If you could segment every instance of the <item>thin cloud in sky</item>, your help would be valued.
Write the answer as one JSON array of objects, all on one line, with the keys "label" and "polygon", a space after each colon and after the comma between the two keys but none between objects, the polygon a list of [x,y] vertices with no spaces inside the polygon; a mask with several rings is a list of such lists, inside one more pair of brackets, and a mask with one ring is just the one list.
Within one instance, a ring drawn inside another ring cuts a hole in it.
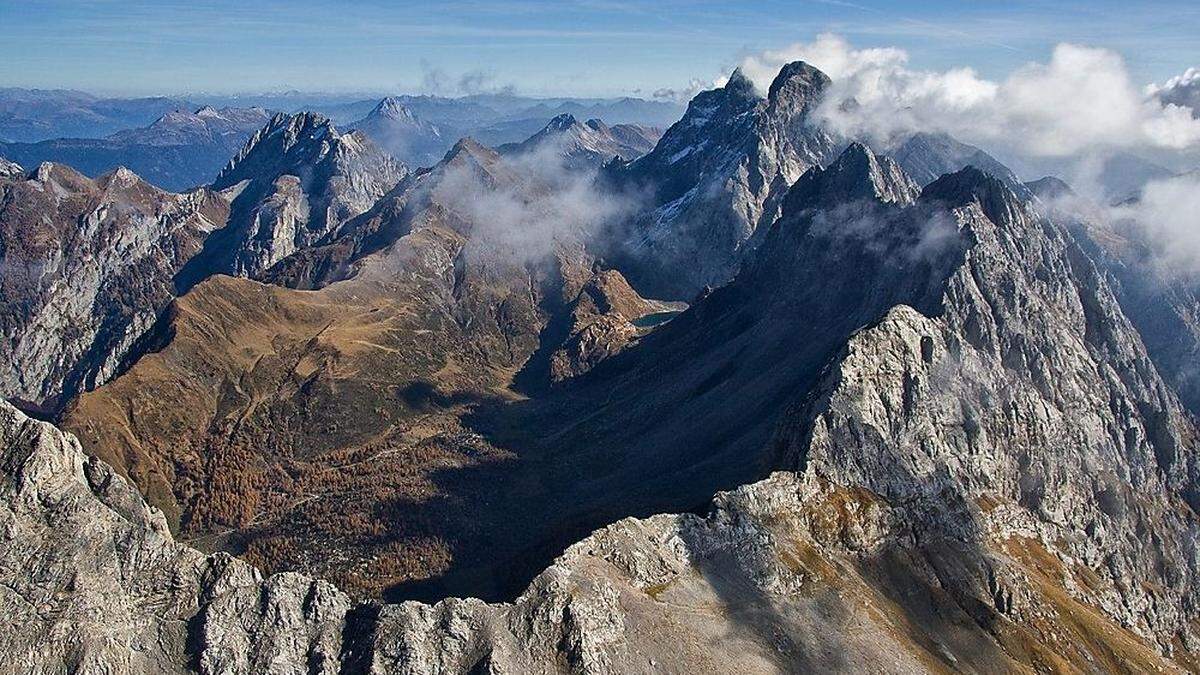
[{"label": "thin cloud in sky", "polygon": [[968,65],[994,78],[1028,60],[1046,57],[1057,42],[1066,41],[1113,49],[1127,55],[1130,70],[1140,82],[1160,81],[1200,63],[1200,43],[1195,38],[1199,12],[1192,2],[1153,0],[1136,8],[1110,0],[1081,3],[1008,3],[1004,6],[946,0],[902,3],[867,0],[762,0],[751,5],[730,0],[637,2],[630,0],[456,0],[434,4],[378,2],[330,3],[313,0],[204,3],[138,0],[89,2],[0,0],[0,22],[6,26],[6,67],[0,74],[0,86],[65,86],[112,92],[168,93],[187,90],[242,91],[273,89],[282,81],[305,89],[392,89],[398,82],[418,86],[422,58],[456,77],[484,66],[523,92],[568,95],[621,95],[633,91],[686,90],[694,80],[712,81],[745,55],[805,40],[825,31],[839,32],[862,46],[897,46],[909,53],[912,63],[931,69]]}]

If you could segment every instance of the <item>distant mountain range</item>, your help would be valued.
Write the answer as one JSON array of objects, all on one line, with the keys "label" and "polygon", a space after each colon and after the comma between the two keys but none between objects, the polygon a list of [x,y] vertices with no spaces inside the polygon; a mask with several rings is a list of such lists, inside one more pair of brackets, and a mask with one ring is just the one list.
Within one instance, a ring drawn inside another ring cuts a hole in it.
[{"label": "distant mountain range", "polygon": [[147,126],[119,131],[105,138],[63,138],[30,143],[0,143],[0,154],[25,166],[34,167],[45,161],[66,164],[89,176],[95,177],[124,165],[154,185],[170,190],[185,190],[208,182],[253,133],[267,122],[272,114],[261,108],[223,108],[219,110],[206,106],[194,111],[176,110],[168,112]]},{"label": "distant mountain range", "polygon": [[168,112],[198,107],[181,98],[169,97],[125,98],[102,98],[81,91],[10,88],[0,88],[0,140],[14,142],[34,142],[53,138],[72,137],[101,138],[118,131],[147,125]]},{"label": "distant mountain range", "polygon": [[423,95],[388,96],[383,99],[296,93],[230,96],[191,95],[180,98],[105,99],[77,91],[0,88],[0,155],[30,168],[44,161],[67,164],[93,178],[123,165],[148,181],[169,190],[183,190],[207,183],[252,134],[270,118],[272,111],[318,112],[344,128],[359,129],[400,161],[411,166],[432,166],[460,138],[469,136],[490,147],[519,142],[540,131],[554,117],[568,113],[582,119],[602,118],[606,123],[657,127],[672,124],[683,110],[675,103],[630,98],[600,99],[533,98],[513,95],[483,94],[457,98]]},{"label": "distant mountain range", "polygon": [[[34,142],[58,138],[103,138],[122,130],[146,126],[167,113],[180,110],[194,110],[206,106],[217,108],[255,108],[291,112],[319,112],[339,124],[346,124],[363,118],[378,105],[382,96],[290,92],[275,94],[216,95],[198,93],[171,97],[105,98],[79,91],[0,88],[0,142]],[[558,114],[570,113],[582,119],[601,118],[611,124],[630,123],[664,127],[675,121],[684,109],[678,103],[626,97],[614,98],[547,98],[502,94],[479,94],[461,97],[406,95],[390,97],[428,122],[462,131],[507,120],[540,119],[542,124]],[[509,137],[505,142],[521,140]]]},{"label": "distant mountain range", "polygon": [[439,126],[419,117],[396,97],[387,97],[381,101],[363,118],[351,124],[351,128],[360,131],[395,158],[414,166],[430,166],[437,162],[457,139],[451,138]]}]

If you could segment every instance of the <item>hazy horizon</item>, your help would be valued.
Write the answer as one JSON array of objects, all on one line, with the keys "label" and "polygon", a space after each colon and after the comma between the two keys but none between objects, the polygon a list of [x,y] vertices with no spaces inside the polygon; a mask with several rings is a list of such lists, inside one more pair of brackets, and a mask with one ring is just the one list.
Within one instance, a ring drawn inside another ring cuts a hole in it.
[{"label": "hazy horizon", "polygon": [[1116,2],[1009,3],[1004,7],[963,6],[944,0],[928,3],[814,1],[797,3],[761,2],[749,7],[723,1],[640,4],[620,1],[466,0],[429,7],[370,2],[334,7],[312,1],[239,3],[223,0],[200,7],[188,2],[44,2],[35,4],[0,0],[0,19],[7,27],[9,67],[0,76],[0,87],[80,90],[104,96],[243,95],[291,91],[342,96],[398,93],[452,96],[509,91],[525,96],[609,98],[623,96],[677,100],[726,74],[746,57],[812,40],[823,31],[841,34],[860,48],[895,47],[906,51],[914,68],[941,70],[965,66],[994,79],[1028,62],[1045,62],[1057,43],[1067,42],[1108,49],[1124,55],[1134,79],[1143,84],[1162,81],[1200,63],[1200,44],[1188,30],[1200,8],[1176,1],[1142,3],[1135,12]]}]

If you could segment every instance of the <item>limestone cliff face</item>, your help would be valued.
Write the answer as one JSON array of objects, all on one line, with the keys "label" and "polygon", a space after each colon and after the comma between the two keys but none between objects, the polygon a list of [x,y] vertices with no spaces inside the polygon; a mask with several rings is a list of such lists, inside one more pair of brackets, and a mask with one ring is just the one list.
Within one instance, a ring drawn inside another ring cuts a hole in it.
[{"label": "limestone cliff face", "polygon": [[98,386],[112,377],[133,345],[174,295],[173,276],[198,252],[209,233],[224,224],[230,208],[224,197],[206,188],[179,195],[157,189],[124,168],[92,180],[63,165],[43,164],[30,174],[15,170],[0,178],[0,321],[3,337],[0,347],[0,389],[3,395],[52,412],[77,392]]},{"label": "limestone cliff face", "polygon": [[[995,551],[1004,540],[1031,536],[1066,565],[1059,580],[1075,598],[1092,602],[1116,621],[1169,652],[1175,646],[1196,644],[1191,626],[1197,591],[1195,428],[1147,355],[1140,336],[1123,313],[1103,273],[1064,229],[1044,220],[995,179],[970,169],[940,179],[925,190],[921,200],[950,208],[965,249],[960,263],[945,280],[941,300],[921,313],[901,304],[852,338],[789,421],[777,442],[797,468],[837,484],[864,488],[910,510],[909,524],[933,537],[971,542],[983,551]],[[1016,616],[1039,611],[1016,594],[995,609]],[[978,557],[986,574],[1004,578],[1006,565],[987,552]]]},{"label": "limestone cliff face", "polygon": [[266,580],[244,563],[224,555],[208,556],[173,542],[162,513],[146,505],[139,493],[107,465],[85,456],[76,440],[45,423],[32,420],[0,401],[0,464],[5,478],[0,488],[0,528],[5,544],[0,555],[0,599],[5,615],[1,648],[5,672],[142,672],[146,673],[209,672],[291,672],[308,667],[318,672],[335,672],[340,656],[341,632],[350,602],[331,585],[288,574]]}]

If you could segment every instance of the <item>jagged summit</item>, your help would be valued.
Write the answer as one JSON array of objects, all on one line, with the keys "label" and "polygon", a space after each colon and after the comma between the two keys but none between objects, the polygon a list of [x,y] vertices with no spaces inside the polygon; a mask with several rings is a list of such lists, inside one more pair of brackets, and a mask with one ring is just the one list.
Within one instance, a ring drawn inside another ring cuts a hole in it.
[{"label": "jagged summit", "polygon": [[658,130],[629,124],[618,124],[611,127],[600,119],[593,118],[581,123],[572,113],[563,113],[554,117],[538,132],[523,142],[503,145],[497,149],[503,154],[513,156],[527,155],[536,151],[545,151],[557,156],[567,169],[597,169],[616,158],[624,162],[634,160],[652,149],[659,136]]},{"label": "jagged summit", "polygon": [[973,202],[978,202],[989,219],[999,225],[1012,222],[1026,209],[1021,200],[1004,181],[989,173],[971,165],[957,172],[945,175],[924,188],[921,193],[921,199],[925,201],[933,200],[943,203],[950,208],[964,206]]},{"label": "jagged summit", "polygon": [[128,189],[138,185],[143,189],[159,192],[161,191],[151,185],[135,172],[124,166],[119,166],[94,179],[96,184],[106,191],[116,187]]},{"label": "jagged summit", "polygon": [[569,129],[579,123],[573,114],[569,113],[562,113],[551,119],[544,128],[543,131],[547,132],[564,131]]},{"label": "jagged summit", "polygon": [[751,109],[762,100],[753,83],[739,70],[735,70],[723,86],[715,89],[700,92],[690,102],[683,118],[666,133],[669,134],[674,127],[686,121],[690,127],[702,126],[713,120],[736,115]]},{"label": "jagged summit", "polygon": [[60,162],[44,161],[39,163],[35,169],[27,174],[30,180],[46,185],[54,184],[67,185],[74,187],[93,182],[71,166]]},{"label": "jagged summit", "polygon": [[442,162],[449,162],[461,157],[484,158],[489,159],[497,155],[496,150],[488,147],[480,143],[471,137],[467,136],[459,139],[447,152],[443,158]]},{"label": "jagged summit", "polygon": [[[212,184],[215,189],[223,189],[267,171],[271,166],[286,163],[289,155],[303,154],[312,157],[324,156],[330,149],[327,142],[335,142],[341,137],[328,118],[316,112],[303,112],[292,115],[277,113],[254,135],[220,173]],[[302,146],[301,151],[294,150]]]},{"label": "jagged summit", "polygon": [[310,112],[291,115],[277,114],[257,132],[212,184],[217,191],[240,185],[227,226],[205,241],[204,252],[192,259],[175,280],[179,291],[183,292],[215,273],[256,277],[292,252],[311,245],[345,221],[365,211],[407,175],[407,170],[359,133],[341,134],[326,116]]},{"label": "jagged summit", "polygon": [[799,178],[786,195],[783,210],[787,212],[797,209],[819,207],[862,200],[872,200],[887,203],[908,204],[913,202],[920,193],[920,188],[890,157],[877,155],[867,146],[858,142],[853,142],[847,146],[838,159],[826,167],[814,167]]},{"label": "jagged summit", "polygon": [[385,117],[390,119],[397,120],[401,119],[408,120],[412,120],[416,117],[412,111],[408,107],[403,104],[399,98],[393,96],[389,96],[381,100],[371,112],[369,116]]},{"label": "jagged summit", "polygon": [[724,96],[734,99],[740,99],[748,101],[752,101],[761,97],[752,81],[742,72],[740,68],[736,68],[731,74],[721,90]]},{"label": "jagged summit", "polygon": [[823,93],[832,83],[829,77],[825,73],[803,61],[795,61],[784,65],[769,87],[768,98],[773,100],[788,96],[819,94]]},{"label": "jagged summit", "polygon": [[652,193],[654,208],[632,224],[622,257],[631,284],[652,296],[688,300],[704,287],[721,285],[732,277],[746,252],[754,248],[777,215],[787,188],[808,169],[828,162],[840,145],[827,133],[808,120],[830,80],[823,73],[799,61],[783,68],[771,88],[772,94],[768,99],[756,93],[750,80],[737,70],[724,87],[696,94],[682,119],[669,128],[651,152],[626,167],[615,169],[616,181]]},{"label": "jagged summit", "polygon": [[350,125],[352,129],[360,132],[384,150],[400,161],[413,166],[428,166],[438,161],[445,151],[449,140],[438,126],[420,117],[398,97],[389,96],[381,100],[370,113],[362,119]]}]

